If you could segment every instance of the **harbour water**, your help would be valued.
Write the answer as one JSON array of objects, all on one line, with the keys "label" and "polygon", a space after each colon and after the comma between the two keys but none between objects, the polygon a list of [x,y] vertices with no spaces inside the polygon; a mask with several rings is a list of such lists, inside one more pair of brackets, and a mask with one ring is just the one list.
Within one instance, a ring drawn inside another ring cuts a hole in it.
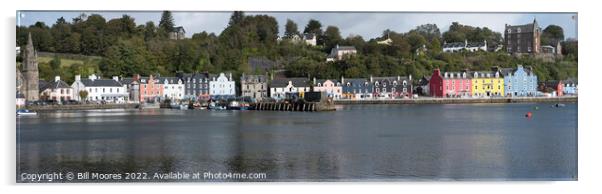
[{"label": "harbour water", "polygon": [[[577,103],[567,103],[565,107],[557,108],[547,103],[522,103],[515,104],[349,105],[337,106],[337,111],[329,112],[225,111],[153,109],[155,110],[101,110],[44,112],[35,117],[17,117],[17,181],[21,182],[21,173],[79,172],[124,173],[214,172],[235,173],[265,173],[266,178],[252,181],[354,181],[489,180],[577,180]],[[243,180],[195,180],[200,181],[247,181]],[[524,116],[527,112],[533,112],[531,119]]]}]

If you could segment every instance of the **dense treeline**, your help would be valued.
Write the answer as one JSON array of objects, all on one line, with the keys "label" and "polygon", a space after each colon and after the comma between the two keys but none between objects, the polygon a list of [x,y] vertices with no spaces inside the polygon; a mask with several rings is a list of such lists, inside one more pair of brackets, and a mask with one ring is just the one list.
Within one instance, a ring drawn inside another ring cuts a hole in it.
[{"label": "dense treeline", "polygon": [[[87,61],[75,64],[61,64],[61,59],[57,57],[46,63],[40,63],[40,76],[46,80],[58,75],[69,78],[76,74],[86,75],[96,73],[106,77],[114,75],[129,76],[136,74],[150,74],[173,75],[177,72],[211,72],[232,71],[238,76],[242,73],[265,73],[260,69],[252,69],[248,63],[249,57],[260,57],[275,61],[278,68],[284,68],[286,76],[307,76],[325,78],[407,75],[418,77],[430,74],[434,68],[439,67],[446,71],[459,71],[464,69],[483,70],[489,69],[493,66],[510,67],[520,64],[532,66],[541,80],[560,79],[577,76],[577,41],[563,41],[562,28],[552,25],[545,29],[541,40],[546,42],[562,41],[565,57],[561,59],[549,59],[526,56],[512,56],[503,52],[451,53],[442,53],[441,48],[444,42],[454,42],[467,40],[473,42],[487,40],[488,44],[494,46],[502,43],[502,35],[487,28],[473,27],[454,22],[447,31],[442,33],[435,24],[420,25],[406,33],[384,30],[381,37],[375,39],[367,40],[360,36],[351,36],[343,38],[338,27],[330,26],[323,27],[319,21],[311,19],[302,29],[290,19],[286,22],[283,40],[278,39],[279,25],[275,18],[267,15],[247,15],[243,12],[237,11],[232,14],[227,26],[220,34],[202,32],[193,34],[190,38],[178,40],[169,40],[169,33],[175,30],[174,19],[169,11],[164,11],[158,26],[151,21],[138,25],[134,18],[127,15],[107,21],[103,16],[96,14],[87,16],[83,14],[69,21],[62,17],[50,26],[40,21],[30,26],[17,26],[17,45],[25,46],[27,38],[27,33],[31,33],[35,46],[39,51],[99,56],[103,59],[95,63]],[[351,45],[357,47],[358,55],[341,61],[333,62],[326,62],[325,57],[335,45]],[[290,41],[290,37],[305,33],[316,34],[318,46],[314,47]],[[392,39],[391,45],[378,44],[377,40]]]}]

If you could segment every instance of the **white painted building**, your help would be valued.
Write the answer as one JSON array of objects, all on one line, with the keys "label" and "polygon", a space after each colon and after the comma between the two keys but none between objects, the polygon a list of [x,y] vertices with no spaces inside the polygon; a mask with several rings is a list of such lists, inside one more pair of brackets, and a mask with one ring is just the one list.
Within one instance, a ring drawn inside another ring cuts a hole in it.
[{"label": "white painted building", "polygon": [[55,80],[51,82],[40,81],[39,87],[40,93],[40,99],[44,100],[65,101],[72,100],[73,96],[73,88],[71,88],[68,84],[61,80],[60,81],[60,76],[55,76]]},{"label": "white painted building", "polygon": [[280,78],[272,80],[270,84],[270,97],[277,100],[281,100],[286,98],[287,94],[298,93],[300,97],[304,96],[304,93],[310,91],[309,79],[305,78]]},{"label": "white painted building", "polygon": [[483,51],[487,51],[487,41],[485,40],[482,42],[469,42],[466,40],[463,42],[453,42],[449,43],[445,42],[442,49],[443,52],[459,52],[465,50],[469,52],[475,52],[480,50]]},{"label": "white painted building", "polygon": [[129,95],[125,86],[119,82],[119,78],[115,76],[111,79],[102,79],[93,74],[88,77],[88,79],[81,79],[81,75],[76,75],[74,83],[70,86],[73,88],[73,99],[80,101],[82,101],[80,97],[79,92],[84,90],[88,92],[87,98],[83,100],[94,102],[98,102],[103,101],[113,103],[124,103],[128,101]]},{"label": "white painted building", "polygon": [[211,75],[211,77],[209,83],[209,91],[211,98],[223,98],[234,97],[235,95],[235,83],[233,79],[232,80],[232,75],[230,72],[228,78],[224,73],[220,73],[219,76]]},{"label": "white painted building", "polygon": [[342,46],[336,45],[336,47],[331,49],[331,52],[327,57],[326,61],[328,62],[340,60],[344,58],[344,57],[348,57],[357,54],[357,51],[355,47],[353,46]]},{"label": "white painted building", "polygon": [[161,77],[157,79],[160,81],[158,82],[162,83],[164,88],[163,93],[162,99],[180,100],[184,98],[185,94],[185,86],[183,81],[177,77]]}]

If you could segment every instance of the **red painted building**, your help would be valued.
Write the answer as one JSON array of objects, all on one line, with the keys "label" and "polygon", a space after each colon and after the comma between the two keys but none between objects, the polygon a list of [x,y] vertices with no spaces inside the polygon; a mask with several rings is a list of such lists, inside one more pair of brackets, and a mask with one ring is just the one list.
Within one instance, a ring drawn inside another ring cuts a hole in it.
[{"label": "red painted building", "polygon": [[139,88],[140,102],[150,102],[160,99],[163,94],[163,89],[164,89],[163,85],[158,79],[154,79],[152,75],[151,75],[147,78],[140,78],[140,84]]},{"label": "red painted building", "polygon": [[431,96],[436,97],[454,97],[471,96],[472,92],[472,84],[471,80],[470,75],[465,72],[446,72],[442,74],[439,69],[434,69],[433,73],[429,82],[429,88]]}]

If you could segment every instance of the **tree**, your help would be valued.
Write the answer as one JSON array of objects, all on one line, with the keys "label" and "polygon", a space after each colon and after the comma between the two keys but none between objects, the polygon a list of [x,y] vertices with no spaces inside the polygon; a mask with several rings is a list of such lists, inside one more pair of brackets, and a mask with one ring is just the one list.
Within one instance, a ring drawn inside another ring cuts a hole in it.
[{"label": "tree", "polygon": [[229,26],[240,25],[241,25],[245,17],[245,15],[243,11],[234,11],[230,18],[229,22]]},{"label": "tree", "polygon": [[310,19],[303,32],[304,33],[309,33],[314,34],[317,36],[321,36],[322,34],[322,25],[319,21],[312,19]]},{"label": "tree", "polygon": [[171,12],[169,11],[163,11],[162,14],[159,24],[159,28],[163,37],[167,37],[169,33],[174,31],[175,27],[174,19]]},{"label": "tree", "polygon": [[294,36],[295,35],[299,35],[298,27],[296,23],[289,19],[287,19],[287,21],[285,25],[285,34],[284,32],[285,37],[290,38]]},{"label": "tree", "polygon": [[424,37],[429,41],[431,41],[436,38],[440,38],[441,34],[439,29],[436,24],[425,24],[418,26],[414,29],[410,31],[410,33],[415,32],[417,32],[418,33]]},{"label": "tree", "polygon": [[549,45],[556,46],[556,43],[564,40],[564,37],[563,28],[559,26],[555,25],[548,25],[543,31],[541,37],[541,44],[544,45]]},{"label": "tree", "polygon": [[87,100],[88,92],[87,90],[82,90],[78,92],[79,98],[80,96],[81,101],[85,101],[86,98]]},{"label": "tree", "polygon": [[157,35],[157,29],[153,21],[148,21],[144,27],[144,40],[147,41],[156,37]]},{"label": "tree", "polygon": [[342,39],[343,40],[340,34],[339,28],[335,26],[328,26],[325,31],[323,37],[323,41],[325,45],[326,50],[329,50],[339,44],[342,43]]}]

